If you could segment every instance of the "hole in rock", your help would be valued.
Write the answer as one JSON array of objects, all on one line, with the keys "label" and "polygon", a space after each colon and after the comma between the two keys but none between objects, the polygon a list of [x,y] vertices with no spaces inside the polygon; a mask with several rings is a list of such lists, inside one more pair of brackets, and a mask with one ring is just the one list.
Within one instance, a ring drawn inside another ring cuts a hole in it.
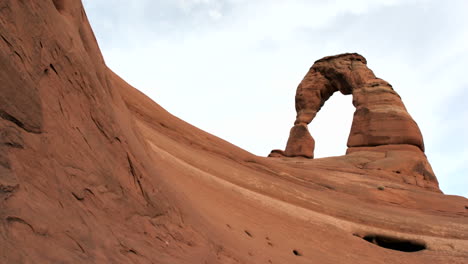
[{"label": "hole in rock", "polygon": [[80,201],[84,200],[84,197],[82,197],[78,195],[73,192],[71,192],[71,193],[76,200]]},{"label": "hole in rock", "polygon": [[65,0],[52,0],[55,7],[59,12],[63,11],[65,7]]},{"label": "hole in rock", "polygon": [[335,92],[325,103],[309,126],[309,130],[315,141],[315,146],[314,157],[317,158],[335,156],[345,155],[348,138],[352,123],[353,115],[355,108],[352,104],[352,95],[344,95],[339,92]]},{"label": "hole in rock", "polygon": [[365,240],[378,246],[389,249],[405,252],[415,252],[420,251],[426,249],[426,246],[424,242],[403,239],[392,237],[377,235],[367,235],[361,238]]},{"label": "hole in rock", "polygon": [[251,233],[249,231],[245,230],[244,229],[245,235],[246,233],[249,237],[253,237]]},{"label": "hole in rock", "polygon": [[299,251],[294,249],[293,252],[294,255],[298,256],[302,256],[302,255]]}]

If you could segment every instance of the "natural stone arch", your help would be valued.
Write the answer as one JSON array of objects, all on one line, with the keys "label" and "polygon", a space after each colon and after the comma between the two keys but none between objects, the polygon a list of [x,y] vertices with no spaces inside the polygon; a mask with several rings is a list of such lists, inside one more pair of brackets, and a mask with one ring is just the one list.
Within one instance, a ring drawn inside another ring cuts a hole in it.
[{"label": "natural stone arch", "polygon": [[297,115],[289,137],[284,155],[291,157],[300,156],[313,158],[315,143],[308,130],[307,126],[314,118],[324,104],[335,92],[339,91],[345,95],[352,94],[355,110],[351,129],[347,144],[348,148],[369,147],[384,145],[411,145],[416,146],[424,152],[424,146],[421,133],[416,123],[408,113],[400,97],[388,82],[378,78],[374,74],[367,66],[367,60],[362,56],[355,53],[348,53],[323,58],[315,62],[298,87],[296,92],[295,103]]}]

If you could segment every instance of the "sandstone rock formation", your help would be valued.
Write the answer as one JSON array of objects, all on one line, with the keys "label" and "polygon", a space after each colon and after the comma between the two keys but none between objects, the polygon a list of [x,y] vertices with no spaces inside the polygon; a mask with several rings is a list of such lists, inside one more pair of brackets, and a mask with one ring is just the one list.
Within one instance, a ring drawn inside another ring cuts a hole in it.
[{"label": "sandstone rock formation", "polygon": [[293,156],[302,156],[308,158],[313,158],[313,153],[315,146],[315,142],[313,138],[309,133],[307,125],[303,123],[298,124],[294,125],[290,132],[290,136],[287,143],[287,147],[285,151],[285,155],[290,157]]},{"label": "sandstone rock formation", "polygon": [[[25,0],[4,0],[0,5],[0,263],[165,263],[169,264],[218,263],[435,263],[466,263],[468,259],[468,200],[462,197],[448,196],[423,188],[427,181],[417,175],[427,174],[425,165],[413,167],[401,162],[401,157],[421,161],[415,153],[422,153],[420,147],[413,144],[351,147],[346,156],[318,159],[257,157],[233,145],[194,127],[173,116],[111,71],[104,62],[80,1],[62,0],[45,1]],[[307,138],[299,129],[298,138]]]},{"label": "sandstone rock formation", "polygon": [[[352,94],[353,98],[353,104],[356,108],[354,115],[353,122],[348,142],[348,147],[367,147],[385,145],[407,144],[417,146],[424,152],[424,146],[421,133],[417,125],[408,113],[401,99],[389,83],[376,77],[372,71],[366,66],[366,59],[360,55],[348,53],[334,56],[326,57],[316,61],[297,88],[296,97],[296,106],[297,116],[291,134],[286,150],[286,156],[303,156],[303,149],[310,147],[310,139],[298,140],[295,127],[309,124],[324,104],[335,92],[339,91],[345,95]],[[313,148],[312,155],[308,155],[313,157]]]},{"label": "sandstone rock formation", "polygon": [[[424,154],[424,145],[421,133],[416,123],[408,113],[400,97],[388,82],[378,78],[374,74],[367,66],[367,60],[362,56],[355,53],[348,53],[326,57],[316,61],[297,88],[295,100],[297,116],[289,137],[284,155],[288,157],[301,157],[314,158],[314,140],[308,130],[307,126],[314,118],[323,105],[335,92],[339,91],[345,95],[352,94],[353,98],[353,104],[356,108],[348,141],[348,154],[360,151],[384,152],[388,156],[390,148],[396,158],[392,161],[386,158],[376,168],[402,172],[404,170],[420,179],[412,182],[438,191],[438,182]],[[417,157],[415,160],[406,157]]]}]

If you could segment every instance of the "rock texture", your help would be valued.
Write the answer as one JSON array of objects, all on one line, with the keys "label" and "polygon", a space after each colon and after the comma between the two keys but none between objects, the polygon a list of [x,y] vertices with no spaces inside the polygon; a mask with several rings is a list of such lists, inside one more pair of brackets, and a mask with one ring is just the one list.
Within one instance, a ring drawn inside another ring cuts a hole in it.
[{"label": "rock texture", "polygon": [[[468,200],[462,197],[448,196],[422,188],[430,174],[423,163],[413,167],[401,162],[401,157],[419,162],[420,147],[413,144],[351,147],[345,156],[321,159],[257,157],[233,145],[194,127],[173,116],[123,80],[106,67],[80,1],[62,0],[47,1],[4,0],[0,4],[0,263],[252,263],[468,263]],[[293,135],[309,140],[309,149],[313,146],[304,128]],[[282,156],[281,150],[274,155]]]},{"label": "rock texture", "polygon": [[309,132],[307,125],[303,123],[298,124],[294,125],[290,132],[290,135],[287,143],[287,147],[284,153],[286,157],[287,156],[300,156],[308,158],[313,158],[314,153],[313,153],[315,146],[315,141]]},{"label": "rock texture", "polygon": [[[391,149],[398,152],[396,159],[391,162],[386,158],[384,163],[392,163],[393,165],[377,167],[381,169],[387,169],[395,167],[405,167],[404,171],[409,171],[417,178],[421,178],[418,184],[438,191],[438,182],[424,154],[424,145],[422,135],[416,123],[408,113],[400,97],[388,82],[378,78],[374,74],[367,66],[367,60],[362,56],[355,53],[348,53],[326,57],[316,61],[297,88],[295,103],[297,116],[289,137],[284,155],[288,157],[301,157],[314,158],[314,140],[306,127],[314,118],[324,104],[335,92],[339,91],[345,95],[352,94],[353,98],[353,104],[356,108],[347,145],[348,149],[347,154],[359,151],[375,151],[380,152],[384,149]],[[410,157],[417,156],[416,160],[403,158],[408,152]],[[417,146],[417,150],[407,146]],[[400,168],[394,170],[399,171],[404,170]],[[379,146],[392,146],[389,148]]]}]

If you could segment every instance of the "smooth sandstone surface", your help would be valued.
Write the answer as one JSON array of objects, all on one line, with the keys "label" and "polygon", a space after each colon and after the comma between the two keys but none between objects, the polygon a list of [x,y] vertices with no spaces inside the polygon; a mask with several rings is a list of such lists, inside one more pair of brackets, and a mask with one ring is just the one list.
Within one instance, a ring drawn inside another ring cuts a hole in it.
[{"label": "smooth sandstone surface", "polygon": [[[374,146],[368,142],[392,142],[377,133],[368,138],[357,135],[345,156],[316,159],[286,156],[277,150],[274,158],[258,157],[199,129],[173,116],[106,67],[80,1],[65,0],[43,1],[23,0],[4,0],[0,4],[0,263],[326,263],[468,263],[468,200],[462,197],[444,195],[439,192],[420,146],[414,142],[416,134],[399,138],[406,144],[385,144]],[[340,91],[351,92],[346,83],[360,83],[370,73],[362,70],[362,74],[350,74],[345,81],[331,81]],[[402,124],[397,131],[416,131],[399,106],[391,122]],[[300,109],[305,123],[312,117],[317,102],[307,97]],[[370,126],[381,127],[379,111],[389,112],[383,103],[375,109],[368,107],[373,116]],[[364,89],[387,89],[386,83]],[[360,122],[353,131],[361,131],[365,126]],[[354,67],[363,68],[364,63],[357,61]]]}]

